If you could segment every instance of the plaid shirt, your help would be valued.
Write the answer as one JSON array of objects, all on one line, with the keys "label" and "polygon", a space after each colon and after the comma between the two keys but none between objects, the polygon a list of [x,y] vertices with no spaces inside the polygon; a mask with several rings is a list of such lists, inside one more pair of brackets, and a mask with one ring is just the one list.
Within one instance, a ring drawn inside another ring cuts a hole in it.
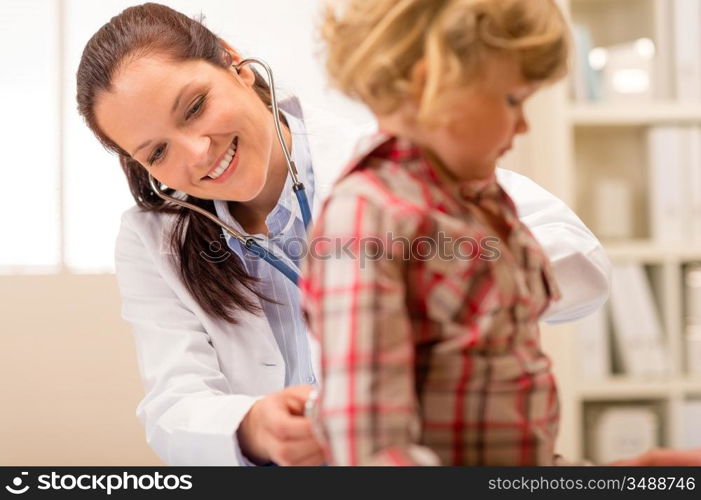
[{"label": "plaid shirt", "polygon": [[313,333],[322,343],[322,390],[317,401],[317,422],[324,437],[330,463],[341,465],[552,465],[559,415],[557,390],[550,363],[539,343],[538,318],[552,299],[560,298],[546,256],[527,228],[519,221],[513,202],[494,180],[447,186],[417,147],[401,139],[380,134],[369,139],[326,201],[312,231],[310,251],[304,265],[301,300]]}]

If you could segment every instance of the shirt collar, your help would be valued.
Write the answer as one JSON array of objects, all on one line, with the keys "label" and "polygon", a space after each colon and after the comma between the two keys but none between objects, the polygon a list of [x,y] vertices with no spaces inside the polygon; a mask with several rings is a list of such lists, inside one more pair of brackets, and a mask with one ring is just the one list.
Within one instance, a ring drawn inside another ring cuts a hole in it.
[{"label": "shirt collar", "polygon": [[364,160],[371,156],[375,156],[399,163],[407,163],[406,167],[415,170],[434,184],[440,186],[457,199],[477,203],[490,198],[503,198],[503,192],[497,181],[495,173],[487,179],[474,180],[448,184],[441,179],[436,171],[436,167],[431,164],[418,146],[409,140],[397,137],[381,131],[359,140],[354,158],[340,177],[339,180],[365,165]]}]

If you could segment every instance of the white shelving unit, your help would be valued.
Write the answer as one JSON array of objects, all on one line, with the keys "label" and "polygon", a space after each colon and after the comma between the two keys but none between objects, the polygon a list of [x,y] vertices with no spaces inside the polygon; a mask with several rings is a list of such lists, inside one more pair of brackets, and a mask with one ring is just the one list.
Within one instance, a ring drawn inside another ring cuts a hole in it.
[{"label": "white shelving unit", "polygon": [[617,104],[583,104],[579,103],[571,104],[569,108],[569,121],[576,127],[640,127],[665,124],[693,124],[701,122],[701,103],[681,104],[674,102],[664,101],[644,106]]},{"label": "white shelving unit", "polygon": [[560,388],[562,414],[558,451],[575,460],[585,459],[585,408],[592,403],[617,404],[647,402],[660,406],[662,446],[683,447],[682,426],[682,404],[689,399],[701,399],[701,379],[685,375],[683,333],[683,266],[689,263],[701,263],[701,246],[651,243],[647,213],[648,188],[645,134],[647,127],[664,124],[701,125],[701,102],[682,103],[675,100],[672,88],[669,0],[558,0],[569,18],[588,27],[595,46],[604,46],[645,37],[652,39],[657,44],[655,99],[649,102],[617,104],[572,102],[568,82],[559,83],[536,97],[528,110],[532,132],[519,145],[513,164],[507,161],[507,167],[515,167],[566,201],[596,233],[596,213],[592,188],[599,179],[611,176],[623,180],[631,186],[633,194],[634,233],[630,239],[603,243],[614,263],[635,262],[646,266],[654,276],[653,285],[671,358],[672,370],[667,377],[647,379],[618,375],[603,380],[587,381],[576,371],[578,357],[588,354],[578,352],[574,325],[544,326],[542,340],[551,357]]}]

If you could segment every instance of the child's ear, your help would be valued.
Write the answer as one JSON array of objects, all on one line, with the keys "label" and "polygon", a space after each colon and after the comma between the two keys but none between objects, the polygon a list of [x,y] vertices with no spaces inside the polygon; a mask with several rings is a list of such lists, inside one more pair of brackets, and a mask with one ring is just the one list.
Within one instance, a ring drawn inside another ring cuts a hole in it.
[{"label": "child's ear", "polygon": [[425,57],[421,57],[414,65],[411,70],[410,77],[410,97],[414,104],[418,106],[421,102],[425,91],[427,76],[427,69]]},{"label": "child's ear", "polygon": [[238,75],[241,80],[251,88],[255,80],[255,74],[248,64],[241,67],[237,66],[244,58],[232,47],[226,42],[220,39],[219,43],[225,53],[226,59],[229,65],[229,70]]}]

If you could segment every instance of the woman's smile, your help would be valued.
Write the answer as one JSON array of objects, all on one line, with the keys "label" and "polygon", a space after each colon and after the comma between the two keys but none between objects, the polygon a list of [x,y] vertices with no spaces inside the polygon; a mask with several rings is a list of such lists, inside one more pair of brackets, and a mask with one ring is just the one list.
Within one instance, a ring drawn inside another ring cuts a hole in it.
[{"label": "woman's smile", "polygon": [[222,183],[226,181],[233,173],[236,169],[239,163],[238,144],[238,136],[236,136],[227,149],[214,164],[214,165],[207,174],[201,180],[209,182]]}]

